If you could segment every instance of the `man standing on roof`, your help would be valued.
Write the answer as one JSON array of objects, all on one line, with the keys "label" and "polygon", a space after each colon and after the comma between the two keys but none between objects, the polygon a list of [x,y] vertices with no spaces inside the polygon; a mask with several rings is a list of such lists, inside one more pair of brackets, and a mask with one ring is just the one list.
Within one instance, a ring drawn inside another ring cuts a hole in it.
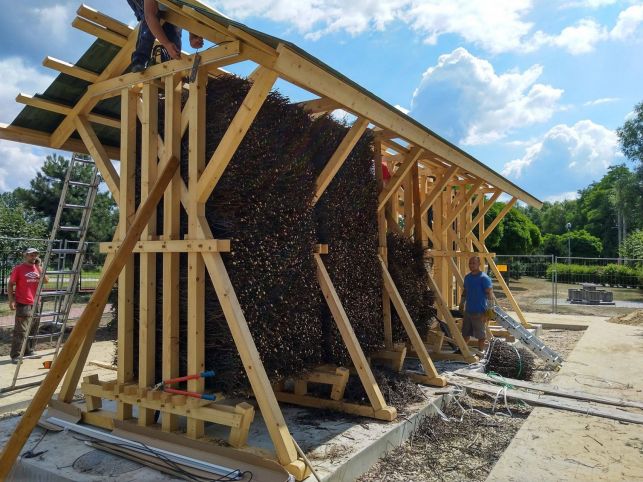
[{"label": "man standing on roof", "polygon": [[[34,248],[29,248],[24,251],[24,262],[14,267],[11,272],[8,287],[8,299],[10,309],[16,311],[12,342],[10,355],[12,363],[17,364],[24,338],[27,334],[28,326],[34,303],[34,299],[42,273],[42,268],[38,254],[38,250]],[[27,345],[24,356],[34,356],[32,339]],[[38,323],[32,323],[31,335],[35,334]]]},{"label": "man standing on roof", "polygon": [[481,261],[479,256],[474,256],[469,259],[469,265],[470,273],[465,276],[464,281],[464,289],[462,293],[459,308],[463,315],[463,321],[462,334],[467,344],[472,335],[478,340],[478,347],[480,351],[484,351],[486,335],[487,309],[493,306],[494,298],[492,286],[492,282],[488,275],[480,270]]},{"label": "man standing on roof", "polygon": [[[152,50],[156,38],[165,49],[169,57],[161,60],[179,59],[181,55],[181,36],[182,30],[168,21],[161,25],[160,20],[160,12],[168,9],[164,5],[158,4],[157,0],[127,0],[140,24],[136,46],[132,56],[131,72],[140,72],[146,69]],[[203,47],[203,39],[195,34],[190,33],[190,45],[196,49]]]}]

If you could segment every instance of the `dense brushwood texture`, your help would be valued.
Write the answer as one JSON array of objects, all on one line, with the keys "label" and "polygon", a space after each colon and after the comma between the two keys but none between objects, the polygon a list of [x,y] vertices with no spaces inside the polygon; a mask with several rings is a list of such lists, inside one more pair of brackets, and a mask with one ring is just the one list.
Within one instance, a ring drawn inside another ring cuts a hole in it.
[{"label": "dense brushwood texture", "polygon": [[[421,243],[415,242],[411,239],[396,233],[390,232],[387,237],[388,255],[388,268],[392,278],[409,313],[421,336],[425,338],[431,324],[431,319],[438,313],[433,306],[433,294],[428,288],[428,278],[426,262],[423,249]],[[393,338],[396,342],[407,340],[407,336],[397,312],[393,310],[392,320]]]},{"label": "dense brushwood texture", "polygon": [[[318,202],[315,209],[320,242],[329,244],[329,253],[322,258],[344,308],[363,350],[367,354],[383,348],[383,331],[381,298],[382,280],[378,256],[377,206],[378,193],[377,186],[372,170],[373,149],[371,133],[362,136]],[[316,175],[319,174],[348,131],[347,127],[340,124],[328,115],[314,120],[309,147]],[[351,364],[347,350],[334,321],[322,300],[324,308],[324,335],[325,361],[345,365]]]},{"label": "dense brushwood texture", "polygon": [[494,372],[504,377],[522,380],[531,380],[535,366],[534,357],[529,351],[524,348],[520,348],[495,338],[491,343],[487,357],[488,362],[485,367],[486,372]]}]

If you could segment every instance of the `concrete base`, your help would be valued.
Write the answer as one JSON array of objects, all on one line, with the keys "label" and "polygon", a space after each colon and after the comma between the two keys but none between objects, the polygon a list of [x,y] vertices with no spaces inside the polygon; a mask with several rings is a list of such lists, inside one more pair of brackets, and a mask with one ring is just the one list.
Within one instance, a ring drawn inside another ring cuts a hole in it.
[{"label": "concrete base", "polygon": [[[391,422],[348,416],[338,413],[298,407],[283,404],[282,408],[289,430],[307,455],[322,480],[338,482],[352,480],[365,472],[381,457],[393,448],[407,440],[417,425],[423,418],[436,412],[435,405],[442,406],[445,389],[421,387],[427,397],[426,401],[414,405],[395,421]],[[43,455],[29,459],[22,458],[17,463],[11,480],[93,481],[116,477],[120,480],[171,480],[171,478],[146,467],[136,467],[120,475],[109,475],[109,470],[121,470],[118,466],[128,462],[103,452],[87,455],[94,449],[75,439],[74,434],[49,432],[38,446],[36,451],[47,450]],[[252,446],[246,449],[250,452],[274,459],[273,447],[261,415],[258,410],[247,438]],[[95,465],[107,466],[106,473],[101,476],[79,471],[79,459],[90,455],[96,458]],[[206,425],[206,438],[216,443],[227,438],[229,431],[226,427],[215,425]],[[0,421],[0,446],[5,443],[18,421],[17,416]],[[43,429],[37,428],[25,446],[25,450],[30,449],[43,434]],[[103,401],[103,409],[115,410],[114,402]],[[314,482],[315,478],[311,477],[306,482]],[[225,401],[233,405],[237,400]]]}]

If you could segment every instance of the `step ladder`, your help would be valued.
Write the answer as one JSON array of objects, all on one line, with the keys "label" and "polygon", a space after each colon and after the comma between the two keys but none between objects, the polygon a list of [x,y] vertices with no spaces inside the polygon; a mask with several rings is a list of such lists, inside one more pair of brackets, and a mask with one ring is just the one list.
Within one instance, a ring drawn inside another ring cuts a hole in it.
[{"label": "step ladder", "polygon": [[493,308],[496,315],[496,321],[505,328],[518,340],[535,354],[546,361],[548,365],[556,367],[560,366],[563,360],[556,352],[551,349],[533,333],[526,329],[522,324],[511,317],[500,307],[497,305]]},{"label": "step ladder", "polygon": [[[71,158],[62,187],[60,200],[42,265],[43,272],[35,295],[32,313],[21,349],[11,385],[0,390],[2,392],[40,384],[40,380],[17,386],[18,376],[24,359],[29,343],[34,345],[43,340],[56,341],[53,357],[55,361],[63,340],[70,312],[80,279],[83,259],[86,249],[86,238],[92,209],[101,179],[97,168],[92,158],[83,154],[74,153]],[[79,213],[73,218],[79,221],[63,225],[63,214],[72,212]],[[75,179],[80,168],[84,171],[82,179]],[[63,243],[58,240],[64,232],[66,238]]]}]

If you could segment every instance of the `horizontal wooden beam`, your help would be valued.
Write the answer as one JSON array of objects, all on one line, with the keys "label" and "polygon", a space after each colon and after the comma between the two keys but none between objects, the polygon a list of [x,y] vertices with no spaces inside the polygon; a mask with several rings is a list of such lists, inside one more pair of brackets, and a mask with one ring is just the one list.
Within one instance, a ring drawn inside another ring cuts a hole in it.
[{"label": "horizontal wooden beam", "polygon": [[446,142],[425,128],[413,122],[392,107],[380,102],[346,82],[323,67],[305,58],[286,45],[282,43],[277,49],[279,56],[274,64],[274,69],[278,71],[283,78],[322,97],[326,97],[336,100],[348,110],[368,119],[375,125],[398,133],[399,137],[416,146],[424,148],[436,155],[486,181],[533,206],[540,207],[542,202],[455,147]]},{"label": "horizontal wooden beam", "polygon": [[495,257],[496,253],[478,252],[456,251],[432,250],[426,251],[426,255],[430,257],[470,257],[474,256],[487,257]]},{"label": "horizontal wooden beam", "polygon": [[127,42],[127,37],[115,32],[95,23],[89,21],[81,17],[77,17],[72,21],[72,26],[87,33],[107,42],[122,48]]},{"label": "horizontal wooden beam", "polygon": [[[151,67],[140,73],[128,73],[120,76],[95,83],[88,88],[87,93],[90,97],[100,96],[109,93],[119,91],[124,88],[133,86],[143,82],[147,82],[159,78],[191,69],[194,64],[194,55],[187,56],[185,54],[181,59],[168,61]],[[210,65],[216,63],[220,65],[226,65],[239,61],[240,45],[239,41],[235,41],[212,48],[200,54],[201,57],[200,66]]]},{"label": "horizontal wooden beam", "polygon": [[[56,102],[41,98],[31,96],[26,94],[21,93],[15,98],[16,102],[44,110],[60,114],[67,115],[72,112],[72,107],[67,106]],[[119,119],[93,113],[89,113],[86,117],[91,122],[115,128],[120,129],[121,124]]]},{"label": "horizontal wooden beam", "polygon": [[[134,253],[168,253],[207,252],[229,252],[231,248],[231,244],[230,240],[224,239],[211,239],[207,240],[163,240],[141,241],[136,244],[133,250]],[[120,247],[120,241],[114,241],[112,242],[104,242],[99,244],[100,253],[112,253],[117,251]]]},{"label": "horizontal wooden beam", "polygon": [[98,74],[71,64],[67,62],[48,56],[43,60],[42,65],[46,67],[82,80],[92,83],[96,82],[98,78]]},{"label": "horizontal wooden beam", "polygon": [[[69,138],[61,146],[54,146],[51,141],[51,137],[48,133],[32,129],[8,125],[0,123],[0,139],[23,143],[43,147],[59,149],[65,151],[89,154],[88,149],[80,139]],[[109,157],[116,160],[120,158],[120,150],[118,147],[106,146],[105,149]]]},{"label": "horizontal wooden beam", "polygon": [[324,113],[333,111],[342,107],[339,103],[331,99],[325,98],[319,98],[301,102],[295,104],[301,107],[310,114]]}]

